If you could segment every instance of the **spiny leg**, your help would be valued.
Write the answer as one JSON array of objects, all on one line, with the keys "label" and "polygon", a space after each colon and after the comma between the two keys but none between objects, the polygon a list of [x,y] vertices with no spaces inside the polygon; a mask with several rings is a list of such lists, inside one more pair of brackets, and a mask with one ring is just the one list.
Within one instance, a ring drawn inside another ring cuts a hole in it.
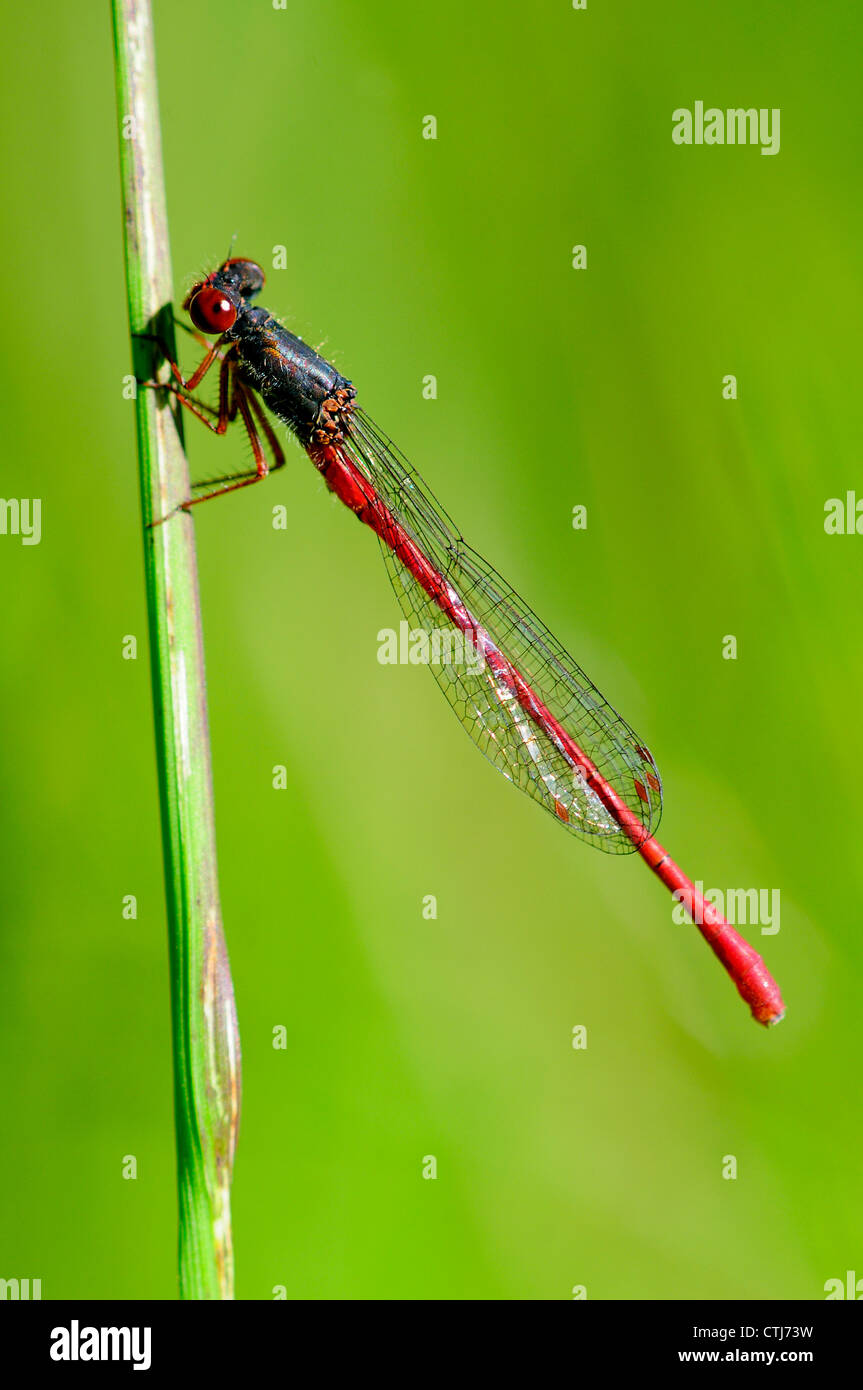
[{"label": "spiny leg", "polygon": [[[211,345],[202,337],[192,330],[192,334],[201,345],[207,348],[204,358],[188,379],[184,379],[178,363],[173,360],[163,339],[157,334],[139,333],[134,336],[156,342],[176,381],[183,389],[194,390],[209,370],[215,360],[223,363],[231,353],[231,346],[224,355],[220,350],[224,342],[224,335]],[[151,385],[150,381],[142,384]]]},{"label": "spiny leg", "polygon": [[[146,381],[141,385],[171,392],[181,404],[215,434],[224,435],[229,425],[240,415],[251,443],[255,466],[254,471],[235,474],[194,484],[192,491],[200,493],[179,504],[178,510],[188,510],[191,506],[260,481],[285,464],[285,455],[271,425],[253,392],[242,383],[237,373],[238,360],[233,343],[224,354],[217,354],[220,364],[218,409],[184,394],[188,387],[197,384],[216,358],[212,349],[201,365],[184,384],[178,368],[171,364],[178,382]],[[273,456],[272,465],[268,465],[255,420],[256,416]],[[168,518],[163,517],[151,524],[156,526]]]},{"label": "spiny leg", "polygon": [[258,398],[252,391],[247,391],[247,397],[267,440],[273,455],[273,461],[270,467],[270,471],[275,471],[285,465],[285,455],[273,428]]},{"label": "spiny leg", "polygon": [[[227,378],[220,375],[220,384],[224,380],[225,384],[220,396],[219,420],[226,418],[228,423],[233,423],[239,412],[244,422],[251,442],[256,463],[254,474],[247,471],[210,480],[206,480],[193,484],[194,488],[217,488],[222,483],[243,480],[253,481],[283,467],[286,461],[284,452],[272,426],[253,389],[245,386],[233,372],[231,378],[233,388],[228,396]],[[248,412],[248,406],[255,415],[272,453],[272,462],[267,466],[264,460],[262,474],[259,461],[264,455],[254,422]],[[211,407],[204,406],[212,414],[218,413]],[[208,496],[219,494],[216,490]],[[203,497],[194,500],[208,500]],[[216,427],[209,425],[217,433]]]},{"label": "spiny leg", "polygon": [[264,480],[272,470],[268,464],[252,412],[253,407],[260,421],[266,437],[274,453],[273,469],[283,466],[285,458],[277,439],[262,411],[248,389],[234,376],[232,398],[228,418],[235,419],[238,412],[247,431],[255,462],[255,472],[234,475],[230,478],[201,483],[195,486],[211,489],[179,505],[186,510],[200,503]]},{"label": "spiny leg", "polygon": [[[230,348],[221,359],[219,375],[219,405],[217,409],[203,402],[195,400],[186,395],[180,385],[155,381],[146,381],[140,384],[152,389],[168,391],[175,395],[178,401],[215,434],[223,435],[236,416],[236,406],[231,406],[230,382],[236,367],[236,357]],[[204,412],[217,417],[215,423],[207,419]]]}]

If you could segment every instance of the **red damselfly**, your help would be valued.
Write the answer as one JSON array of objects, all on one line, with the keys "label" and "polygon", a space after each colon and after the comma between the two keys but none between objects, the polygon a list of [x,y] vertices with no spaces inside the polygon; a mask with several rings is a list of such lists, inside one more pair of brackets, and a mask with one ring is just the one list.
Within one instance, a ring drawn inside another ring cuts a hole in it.
[{"label": "red damselfly", "polygon": [[[175,362],[170,363],[175,381],[169,385],[183,405],[219,435],[239,416],[246,428],[254,456],[255,471],[200,484],[183,508],[251,484],[285,463],[283,451],[258,397],[292,430],[334,494],[378,536],[396,596],[409,623],[431,635],[457,634],[470,650],[472,661],[444,661],[431,667],[464,728],[489,760],[576,836],[609,853],[637,852],[686,909],[761,1024],[777,1023],[785,1014],[780,992],[762,959],[678,867],[655,838],[662,807],[661,779],[649,749],[523,601],[467,543],[407,460],[358,404],[353,384],[254,301],[264,283],[263,270],[254,262],[234,257],[193,287],[184,304],[199,335],[217,335],[198,368],[186,380]],[[215,362],[219,363],[218,410],[189,396]]]}]

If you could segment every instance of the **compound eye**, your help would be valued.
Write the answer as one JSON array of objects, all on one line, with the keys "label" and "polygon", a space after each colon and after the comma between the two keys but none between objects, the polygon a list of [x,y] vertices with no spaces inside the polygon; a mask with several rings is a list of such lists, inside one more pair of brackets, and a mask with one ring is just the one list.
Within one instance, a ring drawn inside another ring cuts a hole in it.
[{"label": "compound eye", "polygon": [[221,290],[211,287],[205,287],[196,294],[190,303],[188,311],[193,323],[201,332],[209,334],[223,333],[232,327],[236,320],[237,314],[236,307]]}]

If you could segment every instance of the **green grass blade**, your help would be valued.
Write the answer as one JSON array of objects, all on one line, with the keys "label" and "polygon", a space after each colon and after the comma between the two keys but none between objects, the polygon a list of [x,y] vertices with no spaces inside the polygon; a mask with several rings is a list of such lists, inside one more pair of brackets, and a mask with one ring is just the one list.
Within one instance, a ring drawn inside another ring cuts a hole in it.
[{"label": "green grass blade", "polygon": [[[239,1112],[240,1052],[234,998],[220,914],[203,650],[193,524],[189,512],[174,510],[190,493],[181,426],[163,393],[139,388],[136,403],[147,590],[170,951],[175,1109],[178,1162],[180,1289],[183,1298],[220,1299],[233,1297],[230,1186]],[[139,381],[155,376],[161,355],[155,342],[135,334],[158,334],[173,355],[172,285],[158,115],[152,18],[149,0],[113,0],[127,284],[135,376]],[[154,528],[148,524],[162,516],[170,518]]]}]

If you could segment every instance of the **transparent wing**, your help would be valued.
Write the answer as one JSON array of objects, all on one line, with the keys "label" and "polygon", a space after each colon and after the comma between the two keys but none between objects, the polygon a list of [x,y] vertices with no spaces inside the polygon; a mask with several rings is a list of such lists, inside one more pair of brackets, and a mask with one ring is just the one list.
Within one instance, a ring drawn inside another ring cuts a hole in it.
[{"label": "transparent wing", "polygon": [[[574,834],[609,853],[630,853],[658,827],[661,811],[661,781],[650,752],[551,633],[488,563],[469,547],[408,462],[363,411],[355,409],[344,449],[388,510],[443,579],[448,597],[444,607],[433,599],[390,545],[381,539],[382,551],[399,604],[413,631],[420,659],[428,663],[459,719],[483,754],[509,779],[522,788]],[[643,827],[644,836],[627,834],[583,777],[562,731],[585,755]],[[553,718],[537,717],[537,702],[524,696],[525,685]]]}]

